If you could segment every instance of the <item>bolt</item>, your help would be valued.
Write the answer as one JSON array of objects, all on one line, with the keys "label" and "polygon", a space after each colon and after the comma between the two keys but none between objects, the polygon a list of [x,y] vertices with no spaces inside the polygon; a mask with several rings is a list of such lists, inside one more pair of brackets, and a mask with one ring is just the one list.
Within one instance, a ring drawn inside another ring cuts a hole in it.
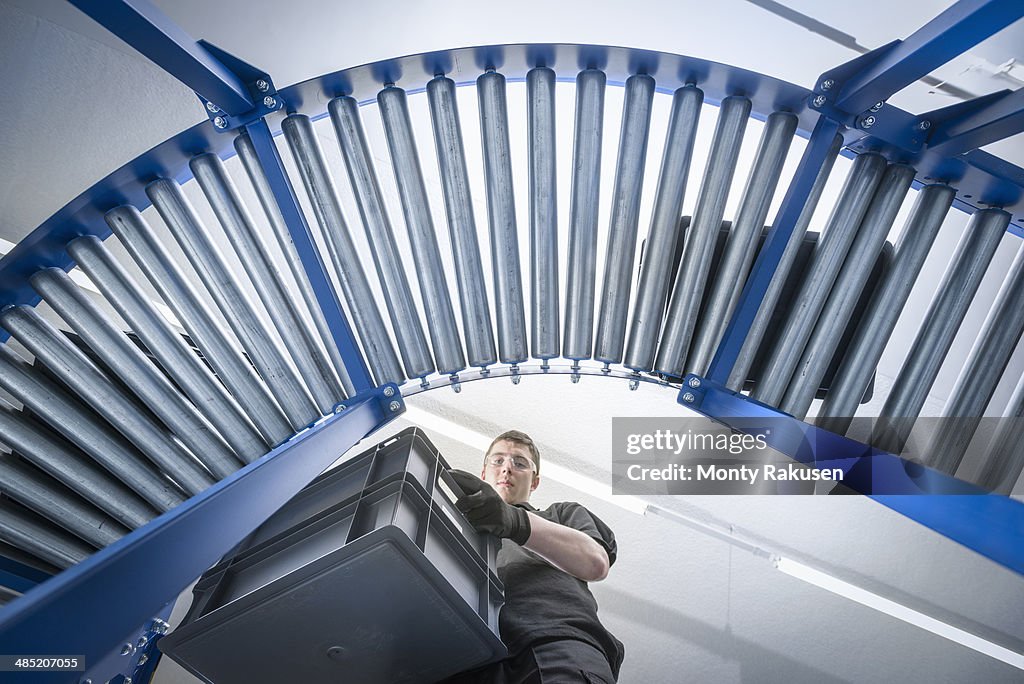
[{"label": "bolt", "polygon": [[132,684],[132,680],[131,677],[126,677],[128,676],[124,677],[122,684]]},{"label": "bolt", "polygon": [[861,127],[865,129],[872,127],[875,124],[876,120],[874,116],[866,116],[861,122]]},{"label": "bolt", "polygon": [[123,656],[127,656],[132,655],[135,651],[135,647],[129,643],[125,643],[122,647],[120,654]]},{"label": "bolt", "polygon": [[213,122],[216,127],[222,129],[227,127],[227,121],[223,116],[218,116],[214,118]]},{"label": "bolt", "polygon": [[277,103],[274,97],[270,96],[266,96],[263,100],[264,107],[271,108],[275,108]]},{"label": "bolt", "polygon": [[220,108],[212,102],[208,101],[206,103],[206,107],[210,113],[216,113],[220,111]]},{"label": "bolt", "polygon": [[635,391],[638,389],[639,385],[639,380],[633,379],[629,381],[629,390],[631,391]]},{"label": "bolt", "polygon": [[688,381],[688,386],[695,389],[701,387],[701,382],[699,378],[695,377],[691,377]]},{"label": "bolt", "polygon": [[693,403],[697,397],[692,393],[688,392],[683,395],[682,399],[686,403]]},{"label": "bolt", "polygon": [[169,624],[165,621],[161,619],[157,618],[153,620],[152,631],[156,632],[160,634],[166,634],[169,630]]},{"label": "bolt", "polygon": [[383,392],[384,396],[389,398],[393,396],[394,394],[394,388],[390,386],[388,386],[384,388]]},{"label": "bolt", "polygon": [[870,109],[871,112],[878,112],[884,106],[884,102],[880,101],[874,104]]},{"label": "bolt", "polygon": [[338,404],[334,409],[334,414],[339,414],[347,410],[347,406],[343,404]]},{"label": "bolt", "polygon": [[919,122],[917,126],[918,130],[925,131],[931,128],[931,122],[927,120],[922,120],[924,121]]},{"label": "bolt", "polygon": [[137,648],[141,649],[145,647],[148,643],[148,638],[144,635],[139,638],[139,639],[137,643]]},{"label": "bolt", "polygon": [[574,385],[575,384],[579,383],[580,379],[580,375],[578,373],[574,373],[572,374],[571,375],[571,381]]},{"label": "bolt", "polygon": [[390,402],[389,407],[390,411],[395,412],[401,409],[401,402],[397,401],[394,401]]},{"label": "bolt", "polygon": [[821,89],[826,91],[831,89],[835,83],[833,79],[825,79],[820,85]]},{"label": "bolt", "polygon": [[138,665],[140,666],[145,664],[148,660],[148,655],[146,654],[142,654],[138,661]]},{"label": "bolt", "polygon": [[93,680],[90,678],[86,678],[81,681],[81,684],[93,684]]},{"label": "bolt", "polygon": [[819,96],[814,97],[812,101],[812,105],[817,108],[823,107],[826,102],[826,97],[822,95],[817,95]]},{"label": "bolt", "polygon": [[263,79],[258,79],[255,84],[257,89],[261,92],[267,92],[269,89],[269,83]]}]

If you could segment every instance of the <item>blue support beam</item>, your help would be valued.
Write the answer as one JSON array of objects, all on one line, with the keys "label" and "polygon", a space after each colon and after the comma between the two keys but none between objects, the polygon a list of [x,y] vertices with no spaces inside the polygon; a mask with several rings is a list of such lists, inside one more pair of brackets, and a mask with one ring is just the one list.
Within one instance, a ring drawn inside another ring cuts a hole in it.
[{"label": "blue support beam", "polygon": [[147,0],[69,0],[73,5],[204,98],[214,103],[229,115],[236,116],[251,111],[255,105],[249,89],[243,81],[210,52]]},{"label": "blue support beam", "polygon": [[0,555],[0,585],[15,592],[23,593],[50,578],[51,574],[2,555]]},{"label": "blue support beam", "polygon": [[840,129],[840,124],[822,115],[815,125],[800,162],[769,232],[745,285],[734,313],[708,371],[708,378],[713,382],[724,386],[727,381],[781,258],[792,235],[812,187],[827,158],[836,135]]},{"label": "blue support beam", "polygon": [[[817,468],[838,468],[844,471],[844,485],[962,545],[1024,576],[1024,504],[1004,496],[993,494],[940,472],[821,429],[695,376],[687,376],[679,396],[681,404],[725,425],[743,430],[751,418],[771,420],[772,431],[766,437],[769,446],[806,465]],[[700,387],[695,390],[688,381],[695,377]]]},{"label": "blue support beam", "polygon": [[[87,668],[101,661],[112,647],[149,620],[188,585],[353,445],[401,413],[389,405],[401,396],[393,385],[362,394],[347,402],[345,409],[306,429],[270,453],[66,571],[35,587],[0,611],[0,641],[6,654],[71,654],[84,656]],[[66,673],[33,673],[33,682],[66,681]]]},{"label": "blue support beam", "polygon": [[1019,0],[961,0],[903,40],[879,49],[871,64],[839,84],[839,94],[833,103],[840,109],[854,114],[866,111],[877,102],[882,102],[898,91],[1024,16],[1024,4]]},{"label": "blue support beam", "polygon": [[373,388],[373,382],[337,295],[329,279],[325,265],[297,200],[291,183],[285,171],[271,132],[265,120],[261,119],[247,125],[246,129],[284,220],[337,347],[357,393]]},{"label": "blue support beam", "polygon": [[947,117],[943,116],[950,108],[922,115],[923,119],[931,121],[931,132],[927,142],[929,148],[948,156],[956,156],[1024,131],[1024,87],[1015,91],[1005,91],[953,106],[962,112],[959,116]]}]

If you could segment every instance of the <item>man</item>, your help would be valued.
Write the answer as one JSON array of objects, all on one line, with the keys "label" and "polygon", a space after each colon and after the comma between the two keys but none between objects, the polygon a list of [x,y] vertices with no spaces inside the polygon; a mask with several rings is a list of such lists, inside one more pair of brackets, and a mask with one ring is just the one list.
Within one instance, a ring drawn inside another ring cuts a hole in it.
[{"label": "man", "polygon": [[497,561],[497,573],[505,588],[505,603],[499,615],[500,634],[511,656],[503,661],[447,679],[450,684],[488,683],[551,684],[587,682],[606,684],[615,683],[623,656],[623,646],[598,620],[596,602],[586,583],[604,579],[616,558],[617,546],[611,529],[586,509],[577,503],[556,503],[541,512],[528,503],[531,493],[540,485],[540,455],[530,436],[515,430],[498,435],[487,450],[480,479],[464,471],[453,470],[452,475],[465,493],[456,504],[477,530],[503,538]]}]

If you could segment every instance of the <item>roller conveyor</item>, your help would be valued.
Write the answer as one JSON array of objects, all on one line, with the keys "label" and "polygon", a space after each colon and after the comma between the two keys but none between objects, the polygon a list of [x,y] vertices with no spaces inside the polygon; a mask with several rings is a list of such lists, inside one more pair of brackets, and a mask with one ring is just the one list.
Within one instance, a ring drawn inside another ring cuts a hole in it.
[{"label": "roller conveyor", "polygon": [[[0,453],[0,481],[26,509],[0,501],[0,539],[47,564],[70,569],[160,514],[204,502],[319,431],[374,409],[353,441],[402,410],[402,396],[480,378],[548,373],[612,377],[673,387],[698,410],[708,388],[763,407],[842,436],[848,429],[951,205],[973,215],[883,408],[871,443],[899,457],[1000,241],[1018,239],[1023,190],[991,198],[977,188],[995,187],[990,164],[949,172],[947,154],[868,134],[857,118],[837,115],[826,95],[719,65],[663,54],[659,68],[639,67],[627,49],[601,48],[607,59],[588,62],[576,46],[554,46],[547,60],[520,46],[506,46],[497,65],[408,57],[400,74],[363,67],[347,71],[349,86],[318,100],[320,80],[276,91],[265,75],[247,81],[253,109],[221,112],[189,132],[193,143],[165,173],[106,178],[101,184],[123,183],[117,204],[90,206],[85,221],[71,204],[0,261],[0,325],[29,355],[6,343],[0,353],[0,386],[36,417],[0,404],[0,443],[32,465]],[[1018,257],[944,413],[975,420],[971,431],[937,435],[936,444],[958,443],[930,464],[952,477],[1024,330],[1015,295],[1024,270]],[[1019,433],[1007,421],[997,434],[976,484],[1007,494],[1022,470]],[[904,202],[915,204],[896,245],[894,262],[859,319],[853,313]],[[682,215],[700,120],[717,123],[691,219]],[[821,227],[813,219],[827,181],[844,171],[838,156],[853,157],[838,199]],[[122,330],[65,272],[81,267],[131,330]],[[432,138],[416,139],[408,106],[417,97],[429,108]],[[461,121],[456,87],[476,88],[480,122]],[[380,115],[387,156],[374,156],[364,131],[365,119]],[[791,273],[801,243],[811,230],[821,232],[805,273]],[[613,177],[602,171],[607,126],[620,125]],[[136,282],[104,242],[120,243],[149,283]],[[744,136],[760,125],[761,140],[749,169],[739,163]],[[716,68],[748,85],[731,88],[681,66]],[[574,126],[556,126],[555,97],[575,102]],[[785,320],[773,322],[787,280],[800,280]],[[622,117],[606,116],[606,90],[624,87]],[[480,127],[479,158],[469,156],[462,125]],[[721,260],[710,279],[713,251],[725,221],[730,225]],[[69,341],[61,329],[74,329],[109,372]],[[659,97],[671,110],[663,131],[650,122]],[[726,209],[734,177],[746,180],[735,212]],[[194,179],[208,206],[194,207],[182,187]],[[510,121],[508,100],[524,98],[527,120]],[[814,153],[817,162],[783,174],[785,161]],[[526,129],[529,148],[513,151],[509,130]],[[570,135],[571,165],[557,164],[560,142]],[[322,148],[337,145],[344,165],[332,169]],[[1021,416],[1024,392],[1019,387],[1005,413]],[[661,160],[657,180],[644,176],[648,157]],[[472,197],[469,177],[480,172],[484,197]],[[259,204],[248,207],[238,185],[252,186]],[[517,215],[516,192],[527,194],[528,215]],[[282,153],[294,160],[294,173],[280,175]],[[529,255],[521,254],[520,227],[528,227]],[[346,182],[358,211],[346,206]],[[309,246],[323,273],[312,272]],[[395,179],[394,198],[381,178]],[[172,238],[186,259],[167,249]],[[369,389],[352,380],[371,376]]]}]

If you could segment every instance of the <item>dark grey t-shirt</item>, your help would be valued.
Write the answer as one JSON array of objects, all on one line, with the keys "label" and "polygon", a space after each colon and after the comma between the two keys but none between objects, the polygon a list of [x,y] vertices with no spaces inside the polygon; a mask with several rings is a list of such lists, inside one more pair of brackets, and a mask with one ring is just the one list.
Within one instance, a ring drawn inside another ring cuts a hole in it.
[{"label": "dark grey t-shirt", "polygon": [[[597,604],[586,583],[556,568],[536,554],[505,538],[497,557],[497,573],[505,588],[505,603],[499,615],[500,634],[510,653],[515,654],[534,643],[563,639],[575,639],[589,643],[604,652],[616,677],[624,655],[623,645],[598,621]],[[607,551],[610,564],[615,562],[617,550],[614,534],[606,524],[581,505],[571,502],[560,502],[540,511],[526,503],[518,505],[556,523],[578,530],[594,539]]]}]

